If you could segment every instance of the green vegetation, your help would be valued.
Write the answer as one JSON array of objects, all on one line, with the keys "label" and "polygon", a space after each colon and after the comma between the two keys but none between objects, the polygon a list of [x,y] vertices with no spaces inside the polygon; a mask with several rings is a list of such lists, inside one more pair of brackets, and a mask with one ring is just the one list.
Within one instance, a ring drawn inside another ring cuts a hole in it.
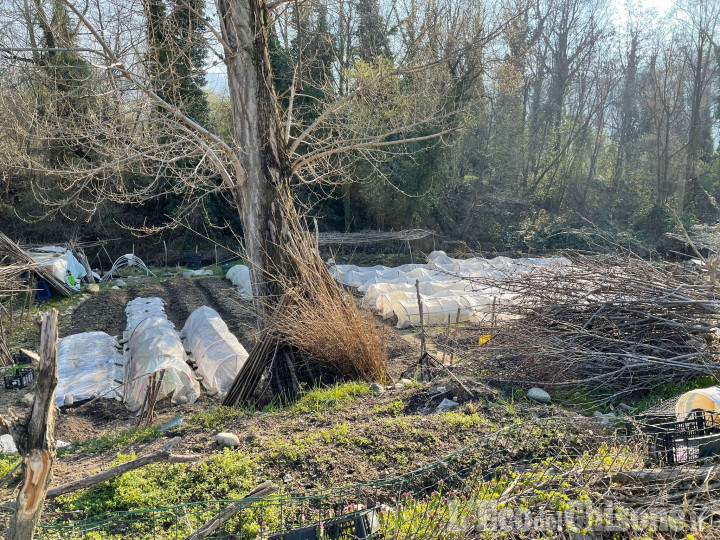
[{"label": "green vegetation", "polygon": [[59,450],[58,455],[62,456],[77,450],[89,453],[97,453],[109,450],[122,448],[130,444],[150,441],[158,437],[160,432],[158,427],[150,426],[145,427],[132,427],[125,429],[105,433],[98,437],[93,438],[77,443],[72,444],[69,448]]},{"label": "green vegetation", "polygon": [[319,386],[306,392],[291,406],[290,410],[299,414],[310,412],[318,414],[335,410],[359,397],[365,396],[370,394],[370,390],[368,384],[362,382],[352,381],[350,382],[340,383],[329,386]]}]

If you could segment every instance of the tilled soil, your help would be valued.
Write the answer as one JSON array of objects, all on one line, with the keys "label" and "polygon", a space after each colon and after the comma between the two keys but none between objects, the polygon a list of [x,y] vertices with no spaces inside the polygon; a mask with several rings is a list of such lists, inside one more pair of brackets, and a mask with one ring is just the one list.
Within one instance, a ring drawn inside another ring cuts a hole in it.
[{"label": "tilled soil", "polygon": [[104,331],[111,335],[121,335],[126,325],[125,307],[127,302],[137,297],[160,297],[166,302],[165,311],[169,320],[175,324],[176,329],[181,330],[189,315],[200,306],[206,305],[216,310],[245,347],[249,349],[254,331],[254,320],[251,303],[242,299],[229,281],[216,277],[194,279],[174,278],[161,282],[142,282],[131,284],[122,289],[108,289],[97,293],[77,307],[68,322],[60,322],[60,337],[88,331]]}]

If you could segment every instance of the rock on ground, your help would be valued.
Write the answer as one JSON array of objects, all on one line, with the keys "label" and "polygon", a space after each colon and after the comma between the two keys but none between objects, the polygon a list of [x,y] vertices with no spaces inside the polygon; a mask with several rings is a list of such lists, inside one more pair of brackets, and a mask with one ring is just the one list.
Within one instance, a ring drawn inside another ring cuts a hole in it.
[{"label": "rock on ground", "polygon": [[370,387],[370,389],[372,393],[377,394],[381,393],[385,390],[383,386],[377,383],[373,383]]},{"label": "rock on ground", "polygon": [[529,390],[527,394],[527,398],[533,401],[546,404],[550,404],[552,400],[550,396],[547,392],[540,388],[534,387]]},{"label": "rock on ground", "polygon": [[215,440],[220,446],[227,447],[232,447],[239,446],[240,442],[238,436],[232,433],[226,432],[222,432],[215,435]]},{"label": "rock on ground", "polygon": [[100,285],[96,283],[92,283],[87,285],[87,291],[93,293],[98,293],[100,290]]}]

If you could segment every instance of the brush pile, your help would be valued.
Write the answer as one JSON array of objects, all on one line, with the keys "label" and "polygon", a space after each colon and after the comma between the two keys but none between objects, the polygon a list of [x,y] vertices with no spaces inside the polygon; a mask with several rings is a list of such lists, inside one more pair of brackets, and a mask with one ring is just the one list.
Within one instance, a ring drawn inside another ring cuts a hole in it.
[{"label": "brush pile", "polygon": [[645,391],[669,382],[681,382],[701,375],[720,376],[720,364],[714,355],[720,350],[720,294],[710,286],[685,282],[682,277],[653,263],[633,258],[610,257],[575,257],[572,266],[561,273],[539,269],[520,278],[490,283],[486,280],[467,278],[476,286],[494,286],[511,293],[513,300],[506,305],[498,304],[493,318],[494,326],[488,329],[491,339],[477,348],[477,353],[482,359],[482,370],[492,378],[509,382],[571,388],[580,386],[603,395],[603,401],[613,401],[627,394]]}]

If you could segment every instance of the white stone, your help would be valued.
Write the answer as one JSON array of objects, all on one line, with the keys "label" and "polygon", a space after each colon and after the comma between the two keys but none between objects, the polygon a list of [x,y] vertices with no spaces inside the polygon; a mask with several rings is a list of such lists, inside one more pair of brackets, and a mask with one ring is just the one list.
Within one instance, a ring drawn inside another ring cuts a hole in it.
[{"label": "white stone", "polygon": [[121,288],[126,286],[126,285],[125,281],[121,280],[122,279],[117,279],[115,282],[116,285]]},{"label": "white stone", "polygon": [[115,285],[110,288],[113,290],[119,290],[120,288],[119,286]]},{"label": "white stone", "polygon": [[403,382],[399,382],[394,385],[395,390],[396,389],[401,390],[405,389],[405,384],[401,383]]},{"label": "white stone", "polygon": [[6,434],[0,436],[0,452],[7,454],[18,454],[17,448],[11,435]]},{"label": "white stone", "polygon": [[177,404],[187,404],[188,402],[188,397],[184,395],[180,395],[182,396],[178,396],[174,399],[174,403]]},{"label": "white stone", "polygon": [[412,384],[412,382],[411,380],[406,378],[403,378],[399,380],[399,383],[404,384],[402,385],[408,386]]},{"label": "white stone", "polygon": [[69,407],[67,406],[72,406],[74,403],[74,396],[70,395],[65,395],[64,398],[64,406]]},{"label": "white stone", "polygon": [[383,386],[377,383],[373,383],[370,387],[371,392],[375,394],[383,393],[385,389],[384,390]]},{"label": "white stone", "polygon": [[28,405],[32,405],[34,401],[34,394],[30,393],[27,393],[23,395],[22,399],[23,403],[27,404]]},{"label": "white stone", "polygon": [[545,404],[550,404],[552,400],[549,394],[541,388],[534,387],[529,390],[527,394],[527,398],[533,401]]},{"label": "white stone", "polygon": [[240,442],[238,436],[232,433],[226,432],[222,432],[215,435],[215,440],[220,446],[227,447],[232,447],[239,446]]}]

